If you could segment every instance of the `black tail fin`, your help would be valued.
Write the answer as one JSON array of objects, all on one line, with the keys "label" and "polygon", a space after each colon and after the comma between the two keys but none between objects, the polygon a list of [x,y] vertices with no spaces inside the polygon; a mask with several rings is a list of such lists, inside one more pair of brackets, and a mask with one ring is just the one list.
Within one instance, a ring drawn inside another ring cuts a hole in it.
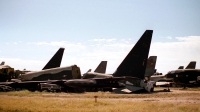
[{"label": "black tail fin", "polygon": [[44,67],[42,70],[47,69],[58,67],[60,67],[61,61],[62,61],[62,57],[64,52],[64,48],[60,48],[55,54]]},{"label": "black tail fin", "polygon": [[3,60],[2,63],[0,65],[4,65],[5,63]]},{"label": "black tail fin", "polygon": [[148,59],[145,72],[145,76],[150,76],[154,74],[155,70],[156,63],[157,57],[158,56],[150,56]]},{"label": "black tail fin", "polygon": [[144,79],[144,77],[146,66],[148,56],[151,42],[153,31],[154,30],[146,30],[144,33],[135,45],[122,62],[113,74],[113,76],[117,77],[124,76],[130,76],[139,78]]},{"label": "black tail fin", "polygon": [[95,70],[94,72],[101,73],[105,73],[106,71],[107,61],[101,61],[101,62]]},{"label": "black tail fin", "polygon": [[196,65],[196,61],[191,61],[185,69],[195,69]]},{"label": "black tail fin", "polygon": [[179,66],[178,70],[179,69],[184,69],[184,66]]}]

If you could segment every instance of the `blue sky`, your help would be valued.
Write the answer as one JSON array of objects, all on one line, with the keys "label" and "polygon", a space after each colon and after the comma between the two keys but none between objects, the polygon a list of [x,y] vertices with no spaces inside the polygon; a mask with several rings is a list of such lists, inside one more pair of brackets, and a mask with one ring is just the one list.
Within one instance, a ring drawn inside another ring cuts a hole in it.
[{"label": "blue sky", "polygon": [[191,61],[197,61],[197,68],[200,68],[200,5],[200,1],[196,0],[192,1],[182,0],[172,1],[174,0],[163,1],[155,0],[151,1],[143,0],[139,1],[129,0],[95,0],[42,0],[44,1],[36,0],[32,1],[22,0],[15,1],[15,0],[6,1],[0,0],[0,7],[0,61],[4,61],[9,65],[17,69],[40,70],[52,56],[60,47],[65,47],[65,51],[63,59],[62,66],[67,66],[73,64],[79,65],[83,74],[85,72],[90,68],[94,70],[101,60],[107,60],[108,62],[107,73],[113,73],[117,67],[137,41],[146,29],[150,29],[154,30],[151,49],[149,55],[158,55],[156,67],[159,72],[167,73],[169,70],[176,69],[180,66],[186,66]]}]

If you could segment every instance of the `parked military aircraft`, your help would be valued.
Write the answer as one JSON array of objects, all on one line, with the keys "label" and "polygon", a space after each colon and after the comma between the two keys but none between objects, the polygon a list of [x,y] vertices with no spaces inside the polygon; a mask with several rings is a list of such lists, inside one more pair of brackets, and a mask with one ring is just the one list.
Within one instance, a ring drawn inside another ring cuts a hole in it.
[{"label": "parked military aircraft", "polygon": [[129,90],[134,91],[145,89],[150,92],[151,91],[153,90],[153,83],[144,79],[145,77],[145,72],[149,50],[151,42],[153,31],[154,30],[146,30],[144,33],[135,45],[122,62],[113,74],[108,74],[96,73],[88,72],[83,75],[84,79],[80,79],[68,80],[64,83],[68,86],[76,88],[92,88],[92,87],[96,89],[113,88],[116,88],[126,86]]},{"label": "parked military aircraft", "polygon": [[[6,85],[8,86],[3,86],[1,87],[8,88],[10,85],[10,87],[15,88],[23,88],[31,90],[42,90],[46,89],[50,91],[53,90],[57,89],[61,90],[61,88],[64,89],[63,88],[65,80],[69,79],[80,78],[80,68],[75,65],[71,65],[73,66],[64,67],[60,67],[43,70],[35,72],[26,73],[28,74],[22,76],[22,78],[25,78],[26,80],[26,81],[22,79],[24,81],[20,82],[16,82],[14,83],[6,82]],[[107,61],[102,61],[99,65],[95,70],[97,72],[105,72],[106,70]],[[47,73],[45,74],[43,74],[41,78],[41,76],[37,77],[32,77],[36,75],[35,73],[37,73],[39,74],[43,72]],[[71,88],[67,87],[63,90],[70,89]],[[47,63],[54,62],[52,60]],[[62,71],[62,73],[58,73],[61,71]],[[57,52],[56,55],[58,54]],[[46,64],[49,65],[51,64]],[[58,57],[57,55],[56,57]],[[58,60],[60,60],[59,58]],[[33,73],[33,75],[31,74]],[[55,55],[54,56],[55,58]],[[54,74],[51,74],[52,73]]]},{"label": "parked military aircraft", "polygon": [[[66,79],[77,78],[81,78],[81,75],[80,68],[75,65],[64,67],[60,67],[61,62],[64,50],[64,48],[60,48],[50,60],[41,71],[27,72],[29,73],[23,74],[21,76],[21,80],[14,82],[5,83],[6,86],[9,86],[15,88],[21,88],[30,89],[34,90],[38,88],[38,84],[43,83],[50,83],[55,82],[53,83],[59,82],[56,80]],[[52,81],[53,80],[55,81]]]},{"label": "parked military aircraft", "polygon": [[[64,90],[68,91],[70,91],[65,89],[69,89],[73,91],[75,91],[74,90],[70,88],[65,86],[64,83],[65,81],[69,79],[80,78],[80,68],[75,65],[71,65],[73,66],[64,67],[60,67],[49,69],[43,70],[39,72],[45,71],[47,73],[49,70],[49,73],[52,72],[54,72],[54,74],[48,74],[43,75],[43,77],[40,77],[38,80],[38,77],[36,78],[31,77],[30,73],[25,79],[28,81],[26,81],[15,83],[8,83],[7,85],[12,87],[13,88],[25,88],[31,90],[44,90],[46,88],[50,91],[55,89],[60,88],[60,89],[64,87]],[[102,61],[99,65],[95,70],[97,72],[105,72],[106,66],[107,61]],[[64,72],[60,74],[59,73],[55,73],[60,71]],[[63,73],[65,74],[63,77]],[[46,80],[49,79],[51,80]],[[67,75],[68,74],[70,75]],[[24,79],[24,76],[23,77]],[[31,79],[28,79],[29,78]]]},{"label": "parked military aircraft", "polygon": [[[101,65],[101,69],[102,67],[103,69],[104,70],[106,69],[106,65],[107,61],[104,62],[104,65],[102,62],[104,61],[102,61],[100,65],[97,67],[95,71],[97,72],[92,73],[90,68],[85,74],[82,75],[84,76],[83,79],[92,78],[99,78],[110,77],[114,77],[110,74],[105,74],[105,71],[104,72],[104,74],[100,74],[102,73],[98,71],[98,69]],[[150,56],[148,59],[146,68],[145,73],[145,77],[148,78],[153,75],[155,71],[155,68],[157,56]],[[91,76],[90,78],[91,73],[92,74],[97,74],[92,76],[94,77]],[[150,79],[146,79],[148,80]]]},{"label": "parked military aircraft", "polygon": [[[195,69],[196,65],[196,61],[191,61],[185,69]],[[178,70],[179,69],[184,69],[184,66],[179,66]]]},{"label": "parked military aircraft", "polygon": [[71,79],[77,78],[81,78],[81,74],[80,69],[77,65],[73,65],[64,67],[60,67],[61,62],[64,50],[64,48],[60,48],[56,53],[45,66],[41,71],[28,72],[28,73],[22,75],[21,78],[22,82],[18,82],[16,83],[10,84],[11,87],[20,88],[33,89],[33,90],[37,89],[40,84],[43,83],[60,83],[60,80]]},{"label": "parked military aircraft", "polygon": [[[23,74],[24,74],[28,75],[25,73],[27,73],[26,71],[16,70],[15,71],[13,67],[12,69],[9,65],[3,65],[6,63],[3,61],[0,66],[0,82],[11,81],[11,80],[14,81],[21,81],[17,79],[19,78],[19,76]],[[53,68],[58,67],[60,67],[61,62],[64,50],[64,48],[60,48],[55,54],[44,67],[42,70]]]},{"label": "parked military aircraft", "polygon": [[183,85],[184,87],[188,86],[199,85],[200,79],[200,69],[195,69],[196,62],[194,60],[193,62],[189,62],[191,63],[184,69],[181,69],[169,71],[166,75],[166,78],[173,80],[174,83],[177,84]]},{"label": "parked military aircraft", "polygon": [[[196,61],[192,61],[187,65],[188,66],[184,69],[183,70],[184,66],[181,66],[176,70],[169,71],[167,74],[163,75],[155,75],[151,76],[150,80],[155,81],[156,81],[156,85],[165,85],[170,84],[171,87],[172,85],[172,83],[173,81],[178,84],[185,84],[187,82],[189,85],[189,82],[193,82],[197,83],[198,82],[197,77],[198,77],[197,73],[198,75],[198,71],[199,70],[195,69],[196,63]],[[185,78],[185,72],[187,75],[191,75],[187,78],[186,76]],[[192,77],[194,78],[191,78]]]},{"label": "parked military aircraft", "polygon": [[[45,71],[55,71],[55,68],[60,67],[61,62],[62,60],[63,54],[65,49],[63,48],[59,48],[59,49],[54,55],[43,68],[41,71],[36,71],[28,72],[24,74],[21,75],[21,79],[22,81],[26,81],[35,80],[33,81],[40,80],[48,80],[48,78],[41,75],[43,75],[43,74],[47,75],[47,72]],[[37,77],[44,77],[40,79],[40,78]]]}]

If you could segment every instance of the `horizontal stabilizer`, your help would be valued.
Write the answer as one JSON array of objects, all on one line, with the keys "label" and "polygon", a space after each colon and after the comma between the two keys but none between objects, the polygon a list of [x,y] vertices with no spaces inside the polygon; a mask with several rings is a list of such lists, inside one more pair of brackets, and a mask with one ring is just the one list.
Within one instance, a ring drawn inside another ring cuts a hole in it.
[{"label": "horizontal stabilizer", "polygon": [[126,85],[126,88],[131,91],[134,92],[141,90],[145,89],[143,87],[139,87],[130,85]]},{"label": "horizontal stabilizer", "polygon": [[129,90],[125,87],[121,88],[113,88],[113,92],[119,94],[126,94],[131,93],[133,92]]}]

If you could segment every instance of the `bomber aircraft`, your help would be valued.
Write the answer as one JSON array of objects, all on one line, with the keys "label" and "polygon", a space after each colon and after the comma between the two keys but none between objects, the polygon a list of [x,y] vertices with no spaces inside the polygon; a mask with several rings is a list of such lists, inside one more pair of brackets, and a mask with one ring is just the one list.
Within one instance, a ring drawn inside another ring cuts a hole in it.
[{"label": "bomber aircraft", "polygon": [[[185,69],[195,69],[196,65],[196,61],[191,61],[187,66]],[[179,69],[184,69],[184,66],[179,66],[178,70]]]},{"label": "bomber aircraft", "polygon": [[184,88],[187,86],[197,86],[195,85],[199,86],[200,82],[200,69],[195,69],[196,62],[194,61],[192,62],[190,63],[192,64],[188,64],[192,66],[189,66],[184,69],[179,69],[170,71],[166,74],[166,78],[173,80],[173,81],[175,84],[179,84],[184,86]]},{"label": "bomber aircraft", "polygon": [[86,88],[93,88],[97,89],[112,88],[120,88],[127,87],[131,92],[137,91],[143,89],[147,90],[149,92],[153,91],[154,86],[154,82],[146,80],[145,79],[145,73],[148,55],[152,37],[153,31],[154,30],[146,30],[144,33],[132,49],[121,63],[113,74],[106,74],[90,72],[85,73],[83,77],[85,79],[75,79],[67,80],[65,83],[66,86],[69,86],[75,88],[81,88],[79,89]]},{"label": "bomber aircraft", "polygon": [[[150,80],[155,81],[156,81],[156,84],[157,86],[168,85],[172,86],[173,81],[174,82],[178,84],[182,83],[183,84],[182,80],[181,82],[182,79],[177,78],[180,71],[181,74],[186,74],[183,72],[188,71],[193,71],[191,72],[187,72],[190,73],[195,74],[197,73],[193,73],[196,71],[196,72],[199,70],[195,69],[196,63],[196,61],[192,61],[187,65],[188,66],[184,69],[183,70],[184,66],[178,66],[180,67],[176,70],[169,71],[167,74],[163,75],[155,75],[151,76]],[[196,82],[194,83],[198,82],[197,77],[195,79],[194,77],[192,82]],[[191,77],[194,76],[193,74]],[[174,74],[177,73],[176,75]],[[191,80],[190,78],[189,80]]]},{"label": "bomber aircraft", "polygon": [[15,82],[11,82],[1,83],[1,85],[5,84],[3,85],[9,86],[13,88],[21,88],[25,89],[34,90],[38,89],[39,84],[42,83],[58,83],[62,82],[57,80],[67,79],[76,78],[81,78],[80,68],[75,65],[64,67],[60,67],[61,62],[64,50],[64,48],[60,48],[50,60],[41,71],[28,72],[28,73],[22,75],[21,77],[21,81]]}]

